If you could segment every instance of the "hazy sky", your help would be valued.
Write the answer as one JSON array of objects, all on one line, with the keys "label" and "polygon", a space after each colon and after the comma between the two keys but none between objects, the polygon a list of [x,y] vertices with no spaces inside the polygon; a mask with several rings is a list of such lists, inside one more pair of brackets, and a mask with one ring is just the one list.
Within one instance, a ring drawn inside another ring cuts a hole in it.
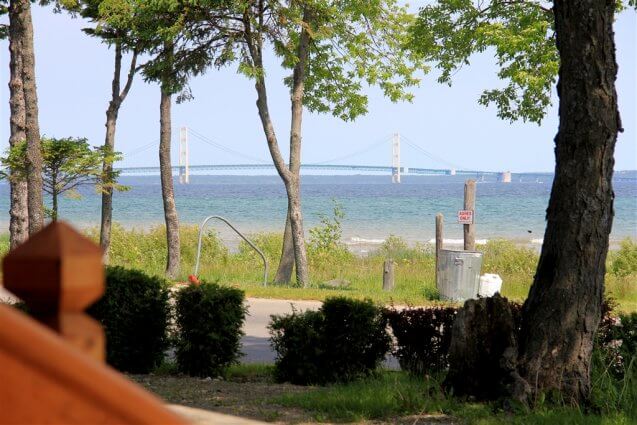
[{"label": "hazy sky", "polygon": [[[369,114],[352,123],[325,115],[304,114],[303,163],[321,162],[365,149],[397,132],[436,156],[460,167],[479,170],[552,171],[554,167],[553,139],[557,130],[557,107],[551,108],[541,126],[527,123],[510,124],[497,118],[495,108],[486,108],[476,103],[483,89],[502,85],[496,77],[493,57],[483,54],[474,58],[472,64],[457,73],[453,87],[437,84],[435,72],[424,76],[413,103],[391,104],[377,89],[370,89]],[[87,137],[93,145],[103,144],[105,113],[110,93],[114,52],[80,31],[86,24],[65,14],[53,14],[51,8],[35,6],[33,12],[36,37],[36,67],[40,113],[40,127],[43,134],[57,137],[76,136]],[[179,125],[185,125],[212,140],[249,156],[270,161],[257,113],[253,83],[237,73],[233,67],[220,71],[210,70],[208,74],[192,81],[193,101],[173,107],[173,163],[177,163]],[[615,25],[619,74],[617,83],[624,133],[620,134],[616,152],[616,170],[637,169],[637,29],[637,15],[633,10],[620,14]],[[159,87],[137,78],[120,112],[117,132],[116,149],[125,153],[137,153],[126,157],[122,166],[158,165],[156,148],[140,152],[139,148],[159,139]],[[267,76],[271,110],[280,143],[286,153],[290,110],[288,92],[281,82],[284,72],[274,66]],[[212,147],[190,136],[191,164],[218,164],[254,162]],[[7,148],[9,135],[8,78],[8,43],[4,40],[0,45],[2,102],[0,121],[0,150]],[[339,163],[356,164],[391,165],[391,148],[388,142],[370,151]],[[403,166],[446,168],[444,164],[434,162],[416,150],[403,145]]]}]

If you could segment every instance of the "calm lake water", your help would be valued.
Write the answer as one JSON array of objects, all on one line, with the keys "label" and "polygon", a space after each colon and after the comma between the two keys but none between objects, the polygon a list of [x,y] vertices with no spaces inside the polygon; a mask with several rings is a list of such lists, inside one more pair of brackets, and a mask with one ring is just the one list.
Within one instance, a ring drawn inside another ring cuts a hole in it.
[{"label": "calm lake water", "polygon": [[[345,213],[343,224],[344,241],[352,246],[378,243],[391,234],[403,237],[412,243],[430,241],[434,236],[435,214],[441,212],[445,217],[445,237],[451,243],[462,239],[462,226],[456,223],[457,210],[462,209],[464,176],[403,176],[403,184],[391,184],[390,176],[303,176],[303,202],[306,230],[318,224],[321,214],[332,215],[333,201],[340,203]],[[199,223],[206,215],[220,215],[226,217],[240,229],[248,232],[271,231],[282,232],[287,204],[283,186],[277,176],[200,176],[194,175],[189,185],[175,184],[175,196],[181,223]],[[551,175],[534,175],[514,174],[512,184],[497,183],[493,177],[477,183],[476,223],[477,239],[507,238],[523,244],[541,244],[545,225],[545,214],[551,187]],[[114,220],[128,227],[148,227],[164,223],[159,176],[137,177],[122,177],[120,182],[131,187],[129,191],[114,194]],[[637,240],[637,172],[617,174],[614,184],[615,194],[615,216],[611,239],[615,244],[626,236]],[[80,227],[98,226],[100,210],[100,198],[91,188],[84,188],[82,200],[65,199],[61,201],[60,217]],[[2,231],[8,231],[9,190],[5,183],[0,188],[0,224]],[[232,239],[227,231],[215,224],[224,238]]]}]

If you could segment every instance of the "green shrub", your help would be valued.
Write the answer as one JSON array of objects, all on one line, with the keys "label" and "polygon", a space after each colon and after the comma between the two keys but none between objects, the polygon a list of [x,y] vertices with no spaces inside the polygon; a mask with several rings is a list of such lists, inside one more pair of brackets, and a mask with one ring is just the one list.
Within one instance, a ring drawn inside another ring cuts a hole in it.
[{"label": "green shrub", "polygon": [[591,395],[590,399],[591,407],[603,414],[611,414],[617,412],[623,412],[633,419],[637,419],[637,313],[615,316],[612,310],[617,306],[612,298],[605,298],[602,308],[602,318],[596,336],[592,358],[591,379]]},{"label": "green shrub", "polygon": [[167,347],[167,327],[170,314],[167,284],[163,279],[149,276],[138,270],[130,270],[119,267],[107,267],[106,272],[106,290],[104,296],[88,310],[89,314],[101,323],[105,331],[106,341],[107,362],[118,370],[134,373],[148,373],[160,364],[164,356],[164,351]]},{"label": "green shrub", "polygon": [[[281,254],[283,241],[283,234],[264,232],[250,234],[248,237],[264,254],[270,263],[274,264],[278,261]],[[239,244],[237,254],[234,256],[236,260],[243,261],[249,261],[260,267],[262,266],[262,259],[252,247],[242,239]]]},{"label": "green shrub", "polygon": [[247,310],[244,304],[244,292],[237,289],[204,282],[200,285],[191,285],[178,292],[176,302],[176,318],[178,330],[176,345],[176,351],[178,367],[181,372],[194,376],[206,377],[223,375],[225,371],[231,364],[236,363],[241,354],[240,349],[240,340],[243,334],[242,327]]},{"label": "green shrub", "polygon": [[478,246],[478,250],[483,252],[483,260],[482,273],[496,273],[506,275],[522,274],[528,276],[531,282],[536,269],[539,256],[534,250],[517,246],[511,241],[499,239],[489,240],[484,246]]},{"label": "green shrub", "polygon": [[277,353],[277,359],[275,365],[275,379],[304,385],[351,381],[371,374],[380,364],[389,350],[391,341],[386,329],[386,321],[380,309],[369,300],[361,301],[341,297],[327,298],[319,311],[295,312],[289,315],[272,317],[270,328],[272,345]]},{"label": "green shrub", "polygon": [[320,311],[309,310],[302,313],[294,311],[291,315],[279,316],[273,316],[269,328],[272,335],[271,339],[273,347],[277,354],[274,373],[275,380],[279,382],[289,381],[296,384],[307,384],[322,381],[318,378],[323,374],[325,351],[323,330],[324,322],[324,314]]},{"label": "green shrub", "polygon": [[399,261],[412,261],[432,260],[435,258],[434,253],[434,248],[429,245],[418,243],[416,243],[414,247],[410,247],[404,239],[399,236],[389,235],[377,250],[373,251],[370,255],[372,257],[381,257],[384,259],[390,258]]},{"label": "green shrub", "polygon": [[352,255],[348,249],[341,241],[342,235],[342,222],[345,216],[342,206],[338,201],[332,199],[333,207],[333,216],[331,217],[325,214],[319,214],[320,225],[314,227],[309,230],[308,251],[308,256],[313,265],[324,264],[334,264],[334,262],[351,260]]},{"label": "green shrub", "polygon": [[612,253],[611,268],[613,274],[619,277],[625,277],[635,273],[637,273],[637,243],[632,242],[630,239],[623,240],[620,248],[616,253]]},{"label": "green shrub", "polygon": [[604,305],[603,316],[599,326],[596,340],[596,344],[602,352],[605,360],[609,366],[608,369],[614,376],[620,379],[624,378],[625,374],[630,362],[633,358],[637,358],[637,313],[626,314],[626,315],[613,316],[611,309],[614,305],[614,301],[606,301]]},{"label": "green shrub", "polygon": [[[151,275],[164,276],[167,251],[166,244],[166,233],[165,226],[155,226],[145,229],[128,229],[115,222],[112,229],[112,237],[109,252],[109,258],[110,264],[137,269]],[[188,274],[194,267],[197,249],[199,228],[194,225],[180,225],[182,280],[185,280]],[[202,271],[206,269],[210,263],[217,264],[225,264],[228,260],[228,249],[223,244],[216,231],[211,229],[205,233],[202,239],[201,264]],[[97,242],[99,238],[99,228],[92,228],[87,231],[87,236]]]},{"label": "green shrub", "polygon": [[414,375],[421,376],[448,369],[447,356],[451,340],[451,329],[457,313],[457,307],[434,307],[433,308],[387,309],[384,312],[396,341],[396,346],[394,353],[402,369]]}]

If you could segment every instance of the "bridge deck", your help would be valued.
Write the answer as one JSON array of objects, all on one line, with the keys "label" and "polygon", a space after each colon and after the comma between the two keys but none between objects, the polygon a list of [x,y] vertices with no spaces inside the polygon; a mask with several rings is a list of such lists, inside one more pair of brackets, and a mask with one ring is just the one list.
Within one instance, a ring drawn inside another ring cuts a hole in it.
[{"label": "bridge deck", "polygon": [[[343,171],[372,172],[378,172],[391,174],[394,169],[390,166],[364,165],[303,164],[302,163],[301,170],[308,170]],[[218,164],[216,165],[190,165],[189,169],[194,172],[209,171],[252,170],[274,170],[273,164]],[[401,174],[410,175],[453,175],[454,171],[447,169],[436,169],[412,167],[401,167]],[[117,169],[122,175],[139,174],[159,174],[159,167],[122,167]],[[455,175],[495,175],[500,172],[486,171],[463,170],[455,170]],[[173,173],[179,173],[180,167],[178,166],[172,166]]]}]

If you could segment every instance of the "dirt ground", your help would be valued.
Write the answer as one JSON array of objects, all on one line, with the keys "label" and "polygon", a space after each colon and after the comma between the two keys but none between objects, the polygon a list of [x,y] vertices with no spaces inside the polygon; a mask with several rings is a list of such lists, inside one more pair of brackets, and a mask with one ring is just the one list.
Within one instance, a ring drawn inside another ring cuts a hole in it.
[{"label": "dirt ground", "polygon": [[[280,424],[310,424],[317,423],[311,412],[300,409],[281,406],[270,403],[273,398],[288,393],[313,391],[315,388],[284,384],[278,384],[262,379],[245,379],[229,381],[208,378],[204,379],[180,376],[132,375],[132,379],[168,402],[253,419]],[[452,424],[459,423],[446,416],[415,415],[403,417],[392,418],[382,421],[368,421],[369,424],[408,424],[412,425],[445,424]]]}]

